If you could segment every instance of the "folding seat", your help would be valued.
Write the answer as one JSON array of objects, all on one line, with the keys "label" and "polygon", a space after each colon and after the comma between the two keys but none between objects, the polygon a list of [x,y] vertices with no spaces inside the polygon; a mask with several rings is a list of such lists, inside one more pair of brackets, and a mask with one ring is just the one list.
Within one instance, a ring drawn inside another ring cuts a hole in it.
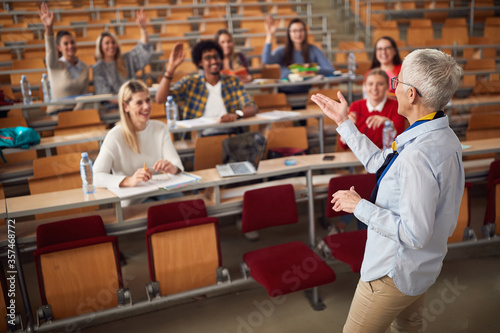
[{"label": "folding seat", "polygon": [[123,289],[123,285],[117,240],[116,236],[107,236],[101,216],[88,216],[39,225],[36,232],[37,242],[37,249],[34,253],[35,263],[39,286],[42,305],[37,312],[38,320],[44,319],[49,321],[72,317],[123,305],[131,298],[128,289]]},{"label": "folding seat", "polygon": [[228,271],[222,267],[222,262],[218,229],[218,219],[213,217],[207,217],[206,208],[202,199],[176,202],[150,207],[148,212],[146,238],[149,268],[151,283],[147,284],[148,297],[150,300],[155,297],[164,296],[216,285],[217,283],[230,280]]},{"label": "folding seat", "polygon": [[448,243],[451,243],[465,241],[471,239],[477,239],[473,230],[470,226],[471,218],[471,188],[473,184],[469,182],[465,182],[464,194],[463,195],[460,207],[457,225],[452,235],[448,239]]},{"label": "folding seat", "polygon": [[[333,270],[307,245],[300,241],[295,241],[267,247],[245,253],[243,257],[242,270],[246,277],[249,275],[265,288],[271,297],[275,297],[297,291],[314,288],[312,304],[317,311],[325,307],[318,298],[316,287],[335,281],[336,276]],[[298,222],[298,216],[294,190],[292,185],[288,184],[246,191],[243,198],[242,223],[242,233],[273,227],[294,224]]]},{"label": "folding seat", "polygon": [[500,209],[496,207],[500,207],[500,160],[496,160],[491,163],[488,176],[487,185],[487,203],[485,215],[483,224],[482,229],[483,236],[486,238],[492,238],[495,234],[500,235],[500,228],[497,228],[497,223],[500,219]]}]

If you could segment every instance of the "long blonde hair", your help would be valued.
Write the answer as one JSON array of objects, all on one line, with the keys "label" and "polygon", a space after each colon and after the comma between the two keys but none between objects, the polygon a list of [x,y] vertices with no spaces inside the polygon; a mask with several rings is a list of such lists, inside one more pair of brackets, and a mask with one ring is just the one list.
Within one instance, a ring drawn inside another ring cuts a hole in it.
[{"label": "long blonde hair", "polygon": [[117,51],[114,58],[116,67],[118,71],[124,79],[128,77],[128,72],[124,62],[121,56],[121,48],[118,41],[117,36],[112,33],[108,31],[103,31],[98,37],[96,41],[95,57],[96,61],[104,59],[104,53],[102,49],[102,41],[104,37],[109,37],[113,39],[117,45]]},{"label": "long blonde hair", "polygon": [[128,104],[131,100],[134,94],[140,92],[145,92],[149,93],[148,88],[144,82],[137,80],[129,80],[122,85],[119,90],[118,95],[119,108],[121,123],[120,121],[122,132],[126,142],[131,149],[138,154],[140,154],[140,144],[138,136],[136,131],[132,123],[129,112],[125,112],[124,104]]}]

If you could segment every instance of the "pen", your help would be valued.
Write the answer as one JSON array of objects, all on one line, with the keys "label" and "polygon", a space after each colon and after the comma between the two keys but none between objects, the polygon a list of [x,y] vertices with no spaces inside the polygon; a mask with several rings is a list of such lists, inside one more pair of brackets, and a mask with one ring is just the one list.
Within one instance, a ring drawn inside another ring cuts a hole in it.
[{"label": "pen", "polygon": [[144,171],[148,170],[147,169],[147,165],[145,161],[144,163]]}]

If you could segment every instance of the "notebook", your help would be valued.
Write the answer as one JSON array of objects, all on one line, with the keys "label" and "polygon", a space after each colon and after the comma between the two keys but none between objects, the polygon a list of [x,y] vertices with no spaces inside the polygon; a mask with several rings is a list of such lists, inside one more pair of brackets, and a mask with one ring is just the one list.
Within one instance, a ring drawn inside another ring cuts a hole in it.
[{"label": "notebook", "polygon": [[226,164],[216,165],[216,168],[221,178],[227,177],[256,174],[258,166],[265,150],[266,142],[265,138],[259,132],[252,132],[234,136],[224,140],[222,144],[223,146],[223,160]]}]

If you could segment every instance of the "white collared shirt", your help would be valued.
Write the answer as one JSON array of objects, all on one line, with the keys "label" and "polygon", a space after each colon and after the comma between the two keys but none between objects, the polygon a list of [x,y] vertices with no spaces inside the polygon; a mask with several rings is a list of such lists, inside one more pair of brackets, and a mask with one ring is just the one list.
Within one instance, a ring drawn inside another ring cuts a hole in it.
[{"label": "white collared shirt", "polygon": [[[399,290],[404,294],[413,296],[423,294],[435,282],[440,272],[443,260],[447,252],[447,241],[455,229],[464,188],[464,176],[461,145],[454,132],[450,129],[447,116],[429,121],[402,133],[396,138],[398,157],[381,180],[375,204],[363,199],[357,205],[353,214],[368,227],[368,236],[361,271],[361,279],[366,282],[375,280],[385,275],[391,277]],[[360,133],[351,121],[347,120],[337,128],[338,133],[345,138],[350,148],[371,174],[376,172],[392,149],[381,150],[364,135]]]},{"label": "white collared shirt", "polygon": [[77,79],[86,68],[86,65],[82,62],[78,60],[78,62],[74,65],[67,61],[67,59],[62,56],[58,59],[61,61],[65,63],[66,63],[68,71],[73,79]]},{"label": "white collared shirt", "polygon": [[374,111],[381,112],[382,112],[383,109],[387,100],[387,96],[385,96],[382,102],[381,102],[374,107],[374,105],[373,107],[367,98],[366,103],[368,110],[370,113]]}]

